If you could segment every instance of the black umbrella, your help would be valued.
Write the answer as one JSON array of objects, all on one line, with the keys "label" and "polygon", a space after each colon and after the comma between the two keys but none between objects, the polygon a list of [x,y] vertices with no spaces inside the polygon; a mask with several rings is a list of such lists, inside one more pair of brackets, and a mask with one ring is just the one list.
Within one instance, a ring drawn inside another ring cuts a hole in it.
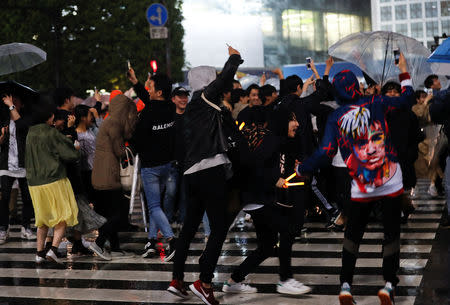
[{"label": "black umbrella", "polygon": [[14,81],[3,81],[5,82],[0,82],[0,96],[9,95],[13,95],[19,97],[24,103],[31,102],[37,102],[39,98],[39,93],[31,88],[28,87],[22,84],[18,83]]},{"label": "black umbrella", "polygon": [[[21,84],[14,81],[5,81],[0,83],[0,122],[4,122],[9,121],[9,110],[7,106],[6,106],[1,99],[4,95],[12,95],[20,98],[20,99],[24,105],[35,103],[39,102],[39,93],[36,91],[26,86]],[[25,105],[25,109],[32,108]]]}]

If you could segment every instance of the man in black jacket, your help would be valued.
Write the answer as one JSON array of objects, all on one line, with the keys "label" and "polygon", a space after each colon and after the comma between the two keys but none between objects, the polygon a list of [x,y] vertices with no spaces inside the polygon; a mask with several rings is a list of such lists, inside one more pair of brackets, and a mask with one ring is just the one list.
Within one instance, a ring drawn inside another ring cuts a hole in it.
[{"label": "man in black jacket", "polygon": [[236,128],[230,112],[222,106],[221,99],[224,88],[231,83],[239,65],[243,62],[238,51],[230,47],[228,51],[230,56],[219,76],[214,80],[214,72],[202,71],[200,75],[195,75],[196,68],[190,71],[189,76],[190,85],[195,91],[184,115],[184,126],[186,150],[184,173],[186,180],[188,192],[188,205],[186,219],[180,235],[174,260],[173,279],[167,291],[186,299],[188,296],[183,284],[185,263],[191,241],[195,234],[205,211],[210,221],[211,231],[206,247],[199,260],[200,270],[200,279],[189,287],[206,305],[219,304],[214,297],[211,282],[220,252],[231,222],[227,201],[227,181],[233,174],[227,152],[229,147],[223,124],[226,120],[231,121]]},{"label": "man in black jacket", "polygon": [[[433,99],[433,102],[430,106],[430,113],[432,121],[437,124],[444,124],[443,128],[444,132],[448,139],[450,139],[450,89],[447,89],[437,92]],[[445,174],[445,183],[447,207],[447,217],[445,223],[442,225],[447,227],[450,226],[450,149],[448,149],[448,154],[446,159]]]},{"label": "man in black jacket", "polygon": [[4,244],[8,238],[9,232],[9,204],[12,187],[15,180],[18,180],[23,202],[22,219],[21,238],[29,240],[36,239],[36,237],[30,229],[30,221],[33,214],[33,208],[26,178],[25,163],[25,150],[26,138],[31,121],[30,119],[22,116],[23,103],[19,97],[10,95],[3,97],[3,102],[9,112],[9,117],[7,121],[1,122],[0,151],[0,166],[1,188],[0,215],[0,244]]},{"label": "man in black jacket", "polygon": [[157,229],[161,230],[165,238],[169,240],[169,247],[164,261],[170,261],[175,253],[175,237],[166,215],[161,208],[161,191],[165,189],[164,201],[174,201],[176,196],[177,178],[177,172],[175,158],[175,104],[170,100],[171,88],[171,82],[167,76],[162,74],[157,74],[151,77],[148,82],[149,90],[145,89],[144,85],[140,83],[136,77],[133,69],[129,69],[128,74],[130,80],[136,93],[146,106],[142,111],[134,133],[131,145],[139,155],[141,162],[141,176],[149,211],[150,227],[148,237],[149,241],[144,248],[143,257],[150,257],[156,253]]}]

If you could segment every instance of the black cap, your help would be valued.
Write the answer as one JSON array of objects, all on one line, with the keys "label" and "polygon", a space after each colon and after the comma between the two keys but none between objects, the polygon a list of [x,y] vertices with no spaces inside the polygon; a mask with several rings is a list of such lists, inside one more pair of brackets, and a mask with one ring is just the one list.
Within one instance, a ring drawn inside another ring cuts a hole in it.
[{"label": "black cap", "polygon": [[173,97],[175,96],[184,95],[188,96],[190,95],[190,91],[186,89],[185,88],[180,86],[181,87],[176,87],[172,92],[171,96]]}]

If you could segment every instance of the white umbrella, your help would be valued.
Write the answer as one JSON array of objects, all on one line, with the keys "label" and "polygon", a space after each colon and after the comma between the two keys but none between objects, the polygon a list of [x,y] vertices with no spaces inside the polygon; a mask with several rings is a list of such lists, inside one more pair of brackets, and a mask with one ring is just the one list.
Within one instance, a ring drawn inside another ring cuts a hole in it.
[{"label": "white umbrella", "polygon": [[11,44],[0,45],[0,75],[4,75],[12,73],[26,70],[45,61],[46,61],[46,52],[45,52],[39,48],[27,43],[9,43]]}]

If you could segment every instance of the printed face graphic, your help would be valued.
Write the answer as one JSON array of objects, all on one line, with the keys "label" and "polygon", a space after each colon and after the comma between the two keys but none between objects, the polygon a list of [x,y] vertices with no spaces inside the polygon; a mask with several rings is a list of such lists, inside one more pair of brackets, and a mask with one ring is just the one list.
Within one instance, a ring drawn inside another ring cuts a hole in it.
[{"label": "printed face graphic", "polygon": [[384,163],[385,159],[385,136],[384,132],[379,123],[373,123],[369,128],[367,132],[363,135],[355,139],[354,151],[355,155],[360,162],[363,167],[369,170],[374,170],[381,167]]}]

